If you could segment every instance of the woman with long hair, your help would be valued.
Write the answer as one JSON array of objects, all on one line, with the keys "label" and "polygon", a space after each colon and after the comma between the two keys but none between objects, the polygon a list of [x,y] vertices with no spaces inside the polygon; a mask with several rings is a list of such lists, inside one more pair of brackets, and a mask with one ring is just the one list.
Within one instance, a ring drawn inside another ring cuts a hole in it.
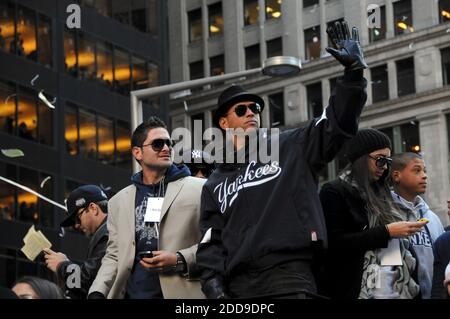
[{"label": "woman with long hair", "polygon": [[347,154],[350,164],[342,171],[337,179],[324,185],[319,193],[325,216],[328,235],[328,249],[325,266],[324,278],[320,278],[321,293],[333,298],[356,299],[405,299],[414,298],[419,295],[419,287],[413,278],[416,262],[409,249],[408,237],[421,229],[426,223],[403,221],[392,199],[387,180],[391,158],[391,141],[384,133],[374,129],[365,129],[359,131],[355,137],[348,143]]}]

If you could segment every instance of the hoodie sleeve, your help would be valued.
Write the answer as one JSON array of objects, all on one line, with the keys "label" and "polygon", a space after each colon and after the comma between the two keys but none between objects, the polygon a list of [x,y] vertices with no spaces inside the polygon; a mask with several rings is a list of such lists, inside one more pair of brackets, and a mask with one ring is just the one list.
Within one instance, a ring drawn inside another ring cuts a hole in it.
[{"label": "hoodie sleeve", "polygon": [[211,284],[209,283],[214,282],[215,290],[225,290],[222,283],[225,270],[226,256],[226,252],[221,239],[224,226],[224,220],[223,215],[219,210],[208,188],[204,185],[202,192],[201,206],[200,227],[202,234],[202,239],[198,246],[197,255],[197,264],[201,272],[202,289],[208,299],[217,297],[207,291]]},{"label": "hoodie sleeve", "polygon": [[303,152],[305,152],[306,160],[315,171],[319,171],[324,165],[332,160],[342,147],[345,141],[355,136],[358,130],[359,118],[367,98],[366,89],[367,85],[367,81],[363,76],[363,70],[358,70],[354,71],[346,71],[343,77],[337,80],[336,88],[333,92],[329,100],[329,105],[324,111],[321,117],[311,121],[307,127],[302,129],[294,130],[294,141],[300,144]]}]

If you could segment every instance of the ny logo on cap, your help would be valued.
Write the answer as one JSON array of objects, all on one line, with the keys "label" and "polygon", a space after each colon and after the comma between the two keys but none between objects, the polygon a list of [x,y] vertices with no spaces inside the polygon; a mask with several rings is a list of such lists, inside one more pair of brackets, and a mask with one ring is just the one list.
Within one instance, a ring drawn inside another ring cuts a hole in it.
[{"label": "ny logo on cap", "polygon": [[83,198],[79,198],[81,199],[77,199],[75,203],[76,206],[78,207],[83,206],[86,202],[87,201]]}]

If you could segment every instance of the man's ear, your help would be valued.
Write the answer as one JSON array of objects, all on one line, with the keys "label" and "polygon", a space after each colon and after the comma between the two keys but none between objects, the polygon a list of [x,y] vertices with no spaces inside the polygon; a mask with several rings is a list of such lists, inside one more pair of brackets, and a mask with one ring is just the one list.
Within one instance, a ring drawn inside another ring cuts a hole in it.
[{"label": "man's ear", "polygon": [[393,171],[392,172],[392,181],[396,184],[400,183],[401,177],[401,172],[397,170]]},{"label": "man's ear", "polygon": [[136,146],[132,148],[132,154],[134,158],[138,161],[142,160],[142,148]]},{"label": "man's ear", "polygon": [[223,130],[227,130],[225,129],[229,128],[229,124],[227,119],[225,117],[221,117],[219,120],[219,125]]}]

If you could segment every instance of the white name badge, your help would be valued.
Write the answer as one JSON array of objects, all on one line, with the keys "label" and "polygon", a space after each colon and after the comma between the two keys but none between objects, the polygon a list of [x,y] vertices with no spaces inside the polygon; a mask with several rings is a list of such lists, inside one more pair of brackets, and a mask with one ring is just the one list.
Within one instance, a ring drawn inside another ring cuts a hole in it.
[{"label": "white name badge", "polygon": [[380,258],[381,266],[399,266],[403,264],[400,248],[400,243],[399,239],[394,238],[389,241],[388,247],[380,250]]},{"label": "white name badge", "polygon": [[149,197],[147,200],[147,204],[146,213],[144,219],[144,223],[151,222],[160,222],[161,214],[162,207],[164,198],[158,197]]}]

